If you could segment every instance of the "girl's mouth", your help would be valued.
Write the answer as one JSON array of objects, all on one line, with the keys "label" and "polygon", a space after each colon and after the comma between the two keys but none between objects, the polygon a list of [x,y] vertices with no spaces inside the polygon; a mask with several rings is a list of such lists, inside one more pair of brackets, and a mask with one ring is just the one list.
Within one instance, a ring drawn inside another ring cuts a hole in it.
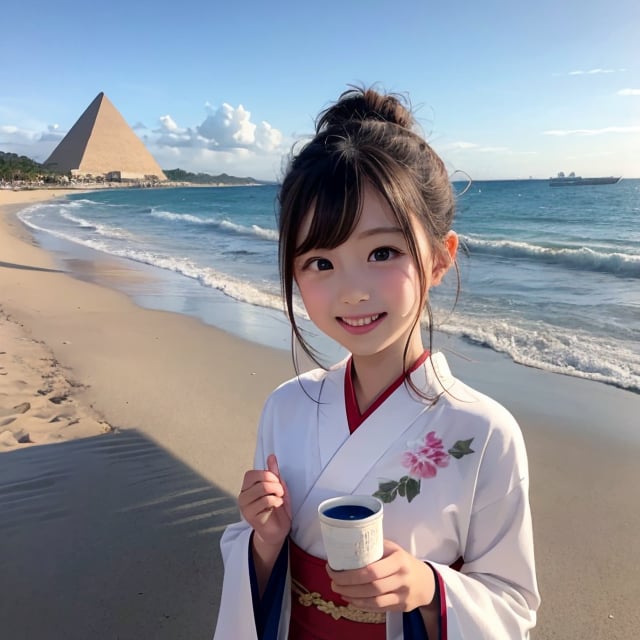
[{"label": "girl's mouth", "polygon": [[367,316],[351,317],[341,317],[337,318],[342,327],[348,331],[348,332],[358,334],[367,332],[378,326],[387,313],[380,313]]}]

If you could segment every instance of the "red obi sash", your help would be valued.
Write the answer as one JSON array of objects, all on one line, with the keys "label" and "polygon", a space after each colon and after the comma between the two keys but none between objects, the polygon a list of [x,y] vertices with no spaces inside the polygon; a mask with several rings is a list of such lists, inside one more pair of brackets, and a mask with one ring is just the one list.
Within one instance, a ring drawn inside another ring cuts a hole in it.
[{"label": "red obi sash", "polygon": [[288,640],[351,640],[365,637],[369,640],[386,640],[385,614],[373,614],[356,609],[343,600],[338,594],[332,591],[330,585],[331,581],[325,569],[326,561],[306,553],[291,540],[289,542],[290,570],[292,581],[292,607]]},{"label": "red obi sash", "polygon": [[[289,539],[289,557],[292,586],[292,605],[288,640],[351,640],[365,636],[369,640],[385,640],[386,636],[385,614],[373,614],[353,608],[336,593],[331,590],[331,581],[325,569],[326,560],[308,554]],[[465,560],[461,557],[449,566],[459,572]],[[441,616],[446,617],[446,610],[443,602]]]}]

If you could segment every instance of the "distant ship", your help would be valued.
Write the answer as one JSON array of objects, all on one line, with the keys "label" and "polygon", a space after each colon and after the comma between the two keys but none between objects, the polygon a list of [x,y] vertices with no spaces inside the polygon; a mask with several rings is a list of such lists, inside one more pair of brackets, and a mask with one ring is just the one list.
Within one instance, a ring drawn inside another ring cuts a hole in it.
[{"label": "distant ship", "polygon": [[604,177],[584,178],[577,176],[572,171],[567,177],[563,172],[559,172],[556,178],[549,178],[549,186],[555,187],[558,186],[576,186],[599,185],[614,184],[620,181],[622,177],[616,177],[612,176]]}]

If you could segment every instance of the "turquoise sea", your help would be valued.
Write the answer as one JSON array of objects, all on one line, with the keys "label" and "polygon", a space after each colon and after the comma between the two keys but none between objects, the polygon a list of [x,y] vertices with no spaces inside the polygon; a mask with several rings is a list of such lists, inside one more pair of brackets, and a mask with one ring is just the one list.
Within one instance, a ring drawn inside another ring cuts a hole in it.
[{"label": "turquoise sea", "polygon": [[[466,248],[459,258],[461,292],[455,308],[456,277],[452,275],[432,294],[437,329],[509,355],[514,361],[542,369],[590,379],[640,392],[640,180],[624,180],[615,185],[550,188],[545,180],[476,182],[459,199],[455,226]],[[103,190],[30,206],[19,214],[44,247],[57,253],[68,269],[88,278],[79,265],[96,254],[136,266],[145,277],[114,283],[142,305],[193,315],[245,338],[289,349],[289,332],[280,301],[277,265],[276,186],[221,188],[174,188]],[[305,311],[298,301],[298,312],[304,323]]]}]

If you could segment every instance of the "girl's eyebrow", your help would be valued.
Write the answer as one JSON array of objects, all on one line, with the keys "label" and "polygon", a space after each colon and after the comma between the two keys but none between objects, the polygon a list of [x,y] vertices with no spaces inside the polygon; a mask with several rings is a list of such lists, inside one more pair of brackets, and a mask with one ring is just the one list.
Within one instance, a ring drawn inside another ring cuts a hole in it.
[{"label": "girl's eyebrow", "polygon": [[[355,235],[359,239],[365,239],[372,236],[386,234],[403,234],[402,230],[398,227],[394,226],[385,226],[383,227],[374,227],[370,229],[366,229]],[[297,248],[296,250],[296,254],[295,258],[297,259],[314,251],[321,249],[314,247],[303,254],[299,253]]]},{"label": "girl's eyebrow", "polygon": [[388,226],[386,227],[374,227],[370,229],[366,229],[362,231],[358,234],[358,237],[363,238],[369,237],[375,235],[392,233],[396,233],[403,234],[402,230],[396,226]]}]

